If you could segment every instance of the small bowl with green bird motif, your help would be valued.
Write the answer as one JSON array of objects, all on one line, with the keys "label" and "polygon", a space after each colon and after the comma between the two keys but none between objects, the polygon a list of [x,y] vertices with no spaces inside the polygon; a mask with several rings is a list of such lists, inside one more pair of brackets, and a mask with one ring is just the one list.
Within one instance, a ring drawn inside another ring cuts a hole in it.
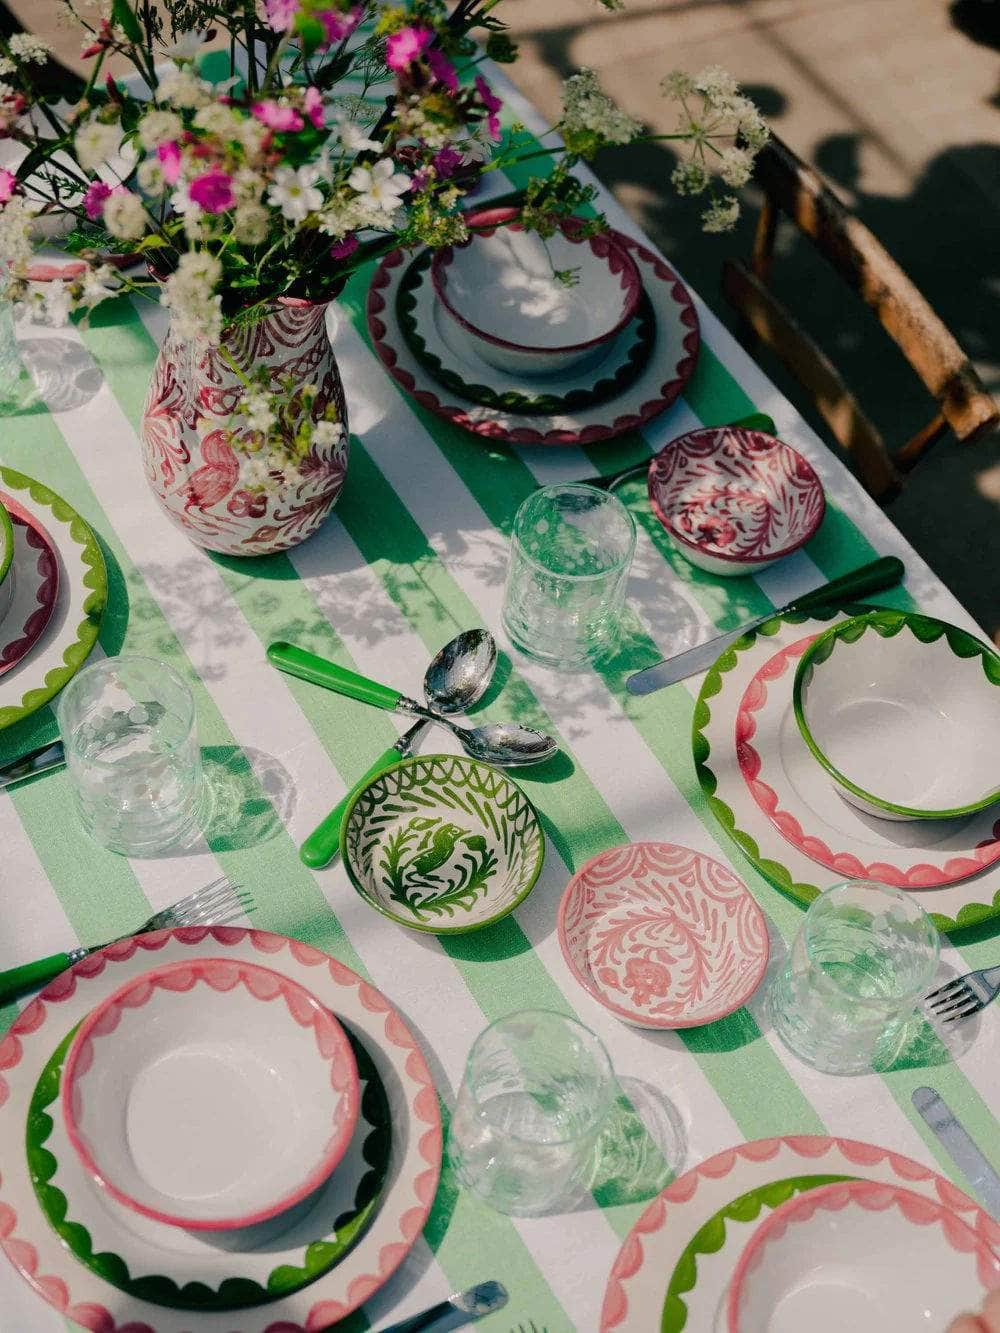
[{"label": "small bowl with green bird motif", "polygon": [[464,933],[490,925],[513,911],[528,895],[540,874],[544,853],[544,838],[536,811],[521,789],[499,768],[462,756],[440,754],[407,758],[367,782],[354,793],[343,816],[340,839],[341,856],[352,884],[368,904],[403,927],[440,935]]}]

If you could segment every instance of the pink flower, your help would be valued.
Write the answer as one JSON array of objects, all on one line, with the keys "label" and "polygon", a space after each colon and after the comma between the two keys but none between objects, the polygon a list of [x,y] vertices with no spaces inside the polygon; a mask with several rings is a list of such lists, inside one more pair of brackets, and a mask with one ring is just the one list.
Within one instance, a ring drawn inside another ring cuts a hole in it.
[{"label": "pink flower", "polygon": [[174,140],[157,146],[157,155],[162,167],[164,181],[170,185],[175,184],[180,176],[181,166],[181,153],[179,144]]},{"label": "pink flower", "polygon": [[386,53],[386,62],[389,67],[397,71],[404,71],[421,56],[432,40],[434,35],[431,28],[408,27],[390,35],[387,40]]},{"label": "pink flower", "polygon": [[299,7],[299,0],[266,0],[265,7],[266,18],[269,25],[274,31],[286,31],[291,27]]},{"label": "pink flower", "polygon": [[17,182],[17,179],[14,173],[6,169],[0,169],[0,204],[6,204],[13,196]]},{"label": "pink flower", "polygon": [[86,215],[92,221],[96,221],[102,217],[104,202],[110,197],[112,190],[106,183],[100,180],[95,180],[90,183],[84,196],[83,204]]},{"label": "pink flower", "polygon": [[325,123],[324,106],[322,95],[315,86],[309,86],[304,94],[303,107],[308,118],[315,128],[322,129]]},{"label": "pink flower", "polygon": [[358,247],[358,239],[355,234],[351,234],[335,242],[330,248],[330,256],[336,260],[345,258],[353,254]]},{"label": "pink flower", "polygon": [[439,179],[449,179],[463,163],[463,155],[450,145],[446,145],[435,154],[432,164]]},{"label": "pink flower", "polygon": [[294,132],[302,129],[305,123],[301,115],[293,108],[289,106],[283,106],[273,100],[268,100],[255,103],[252,108],[253,115],[267,127],[277,132]]},{"label": "pink flower", "polygon": [[437,48],[431,47],[427,52],[426,58],[432,74],[435,79],[453,93],[457,93],[459,89],[459,80],[454,67],[448,58]]},{"label": "pink flower", "polygon": [[315,16],[322,24],[326,33],[326,46],[343,41],[353,33],[361,21],[363,14],[363,6],[355,5],[346,14],[333,10],[321,10]]},{"label": "pink flower", "polygon": [[626,963],[624,975],[624,984],[627,989],[631,990],[634,1002],[639,1006],[648,1005],[654,998],[669,994],[671,979],[670,972],[665,966],[648,959],[630,957]]},{"label": "pink flower", "polygon": [[221,213],[234,206],[235,198],[230,175],[222,169],[215,168],[201,174],[191,181],[188,187],[189,198],[206,212],[214,214]]},{"label": "pink flower", "polygon": [[488,112],[487,126],[490,137],[496,142],[500,140],[501,136],[500,122],[497,114],[503,106],[502,100],[495,95],[490,87],[480,75],[475,78],[475,87],[479,95],[480,100]]}]

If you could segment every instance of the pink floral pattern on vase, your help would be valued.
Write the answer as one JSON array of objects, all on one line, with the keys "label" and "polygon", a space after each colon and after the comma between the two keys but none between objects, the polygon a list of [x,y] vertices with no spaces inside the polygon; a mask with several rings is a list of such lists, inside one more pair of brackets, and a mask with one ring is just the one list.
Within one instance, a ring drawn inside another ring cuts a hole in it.
[{"label": "pink floral pattern on vase", "polygon": [[559,908],[558,933],[564,957],[577,979],[593,997],[627,1022],[650,1028],[680,1028],[710,1023],[741,1007],[760,983],[767,965],[769,946],[764,915],[743,883],[726,866],[698,852],[672,844],[646,842],[610,849],[593,858],[570,880]]},{"label": "pink floral pattern on vase", "polygon": [[649,502],[661,523],[680,544],[722,561],[747,562],[773,561],[798,548],[816,532],[825,514],[825,499],[821,483],[812,467],[798,452],[769,434],[743,428],[722,427],[695,430],[673,441],[656,455],[650,466],[648,481]]},{"label": "pink floral pattern on vase", "polygon": [[[281,463],[275,456],[266,485],[249,475],[251,457],[268,461],[266,450],[252,456],[233,445],[253,439],[253,432],[234,415],[246,387],[218,349],[181,339],[171,325],[156,362],[144,409],[140,434],[146,478],[165,512],[194,543],[225,554],[255,556],[288,549],[309,537],[329,514],[345,482],[348,448],[348,422],[343,386],[325,328],[326,305],[284,298],[266,315],[252,324],[227,328],[221,346],[244,375],[267,368],[273,393],[288,379],[319,390],[309,412],[318,421],[329,404],[334,404],[344,433],[334,444],[313,444],[298,466],[298,478],[283,480]],[[297,393],[274,429],[284,443],[292,439],[295,421],[306,408]]]}]

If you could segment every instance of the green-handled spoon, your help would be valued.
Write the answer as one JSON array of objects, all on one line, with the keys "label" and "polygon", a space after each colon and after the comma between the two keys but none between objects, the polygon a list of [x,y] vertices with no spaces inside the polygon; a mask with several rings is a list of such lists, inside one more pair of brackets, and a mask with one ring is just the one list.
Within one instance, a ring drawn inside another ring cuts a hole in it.
[{"label": "green-handled spoon", "polygon": [[278,640],[267,648],[267,657],[278,669],[367,704],[390,711],[411,714],[442,725],[450,730],[470,757],[503,767],[513,767],[539,763],[551,757],[557,750],[555,739],[538,731],[507,722],[488,724],[473,729],[460,727],[439,711],[411,699],[392,688],[350,671],[295,645]]},{"label": "green-handled spoon", "polygon": [[[484,628],[462,632],[447,643],[434,657],[424,676],[424,691],[426,699],[441,712],[446,714],[463,712],[479,701],[491,682],[496,669],[497,651],[492,635]],[[314,870],[326,866],[338,852],[340,828],[344,812],[357,790],[401,759],[409,756],[417,739],[430,722],[421,718],[377,759],[356,785],[330,812],[300,846],[300,859]]]}]

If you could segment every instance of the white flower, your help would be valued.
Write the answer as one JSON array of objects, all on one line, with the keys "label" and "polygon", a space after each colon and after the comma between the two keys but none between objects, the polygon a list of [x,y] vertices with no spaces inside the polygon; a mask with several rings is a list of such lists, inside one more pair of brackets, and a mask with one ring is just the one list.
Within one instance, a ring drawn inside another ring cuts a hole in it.
[{"label": "white flower", "polygon": [[260,156],[267,137],[270,133],[265,126],[251,116],[237,120],[233,130],[233,137],[242,147],[248,158],[252,160]]},{"label": "white flower", "polygon": [[11,35],[8,41],[8,45],[11,55],[17,59],[27,62],[42,64],[47,61],[51,52],[51,48],[47,42],[33,35],[24,32]]},{"label": "white flower", "polygon": [[133,192],[126,190],[116,190],[104,201],[103,216],[104,225],[111,234],[119,239],[132,240],[141,238],[146,230],[147,216],[141,198]]},{"label": "white flower", "polygon": [[595,71],[583,67],[578,73],[563,82],[563,125],[571,132],[588,131],[597,134],[607,143],[622,144],[630,142],[642,131],[642,125],[619,108],[601,88]]},{"label": "white flower", "polygon": [[211,102],[198,110],[194,118],[194,126],[225,139],[236,138],[241,119],[229,107],[217,102]]},{"label": "white flower", "polygon": [[371,167],[361,166],[355,167],[348,177],[348,185],[357,192],[359,204],[386,213],[393,213],[400,207],[401,197],[410,187],[410,178],[404,173],[396,172],[394,164],[389,158],[382,158]]},{"label": "white flower", "polygon": [[214,291],[222,277],[222,264],[216,257],[205,251],[193,250],[181,255],[176,271],[167,279],[161,297],[161,302],[171,308],[172,325],[182,339],[203,339],[217,343],[221,337],[222,325],[221,296]]},{"label": "white flower", "polygon": [[268,192],[268,201],[272,206],[280,208],[283,216],[292,222],[302,222],[310,212],[318,210],[323,205],[323,194],[316,186],[319,175],[318,170],[310,165],[297,168],[281,167],[276,170],[274,182]]},{"label": "white flower", "polygon": [[364,127],[343,114],[338,114],[335,119],[335,123],[331,135],[347,153],[373,152],[377,153],[382,151],[383,145],[367,136]]},{"label": "white flower", "polygon": [[89,267],[83,278],[82,290],[79,299],[79,304],[89,310],[99,304],[104,300],[117,294],[120,286],[120,281],[112,268],[106,264],[94,269]]},{"label": "white flower", "polygon": [[721,65],[712,65],[701,70],[693,79],[694,88],[714,104],[722,103],[737,96],[739,92],[737,80]]},{"label": "white flower", "polygon": [[701,160],[685,159],[678,163],[671,176],[671,182],[678,195],[696,195],[702,193],[708,186],[710,177]]},{"label": "white flower", "polygon": [[252,388],[247,390],[241,405],[241,410],[250,429],[267,435],[277,422],[277,417],[269,397],[264,391]]},{"label": "white flower", "polygon": [[726,196],[719,199],[715,199],[702,214],[702,222],[703,230],[707,233],[722,233],[732,229],[739,217],[740,207],[738,199],[734,196]]},{"label": "white flower", "polygon": [[270,480],[271,464],[257,455],[250,455],[244,454],[241,460],[241,475],[245,486],[256,488],[266,487]]},{"label": "white flower", "polygon": [[140,188],[147,194],[156,195],[161,194],[165,186],[162,165],[156,157],[150,157],[143,160],[138,167],[137,178]]},{"label": "white flower", "polygon": [[153,108],[145,114],[139,122],[138,133],[140,142],[147,151],[155,149],[160,145],[179,139],[183,131],[183,123],[180,117],[174,112]]},{"label": "white flower", "polygon": [[321,420],[312,427],[312,443],[321,448],[333,447],[343,439],[344,433],[343,425],[339,422]]},{"label": "white flower", "polygon": [[17,68],[17,63],[0,54],[0,76],[5,76],[16,72]]},{"label": "white flower", "polygon": [[238,205],[233,216],[233,230],[236,241],[241,244],[254,245],[262,243],[268,236],[270,216],[266,208],[256,202]]},{"label": "white flower", "polygon": [[232,175],[232,184],[235,197],[239,202],[254,203],[258,202],[266,186],[266,181],[262,175],[246,167],[241,167]]},{"label": "white flower", "polygon": [[30,262],[33,252],[31,231],[35,216],[42,206],[40,201],[31,201],[22,196],[14,196],[0,211],[0,256],[12,266],[15,275]]},{"label": "white flower", "polygon": [[188,68],[181,68],[167,73],[160,82],[157,91],[158,100],[165,101],[180,109],[195,109],[204,106],[210,99],[211,91],[210,86],[198,78]]},{"label": "white flower", "polygon": [[163,47],[163,53],[167,58],[175,61],[194,60],[198,55],[205,40],[206,33],[196,31],[190,31],[180,35],[172,45]]},{"label": "white flower", "polygon": [[74,140],[77,159],[82,167],[89,172],[94,172],[110,158],[118,153],[121,142],[121,130],[119,124],[107,124],[95,119],[89,119],[77,130]]},{"label": "white flower", "polygon": [[754,158],[752,153],[738,147],[734,146],[722,150],[718,166],[719,174],[727,186],[738,188],[746,184],[752,175]]},{"label": "white flower", "polygon": [[457,142],[452,146],[462,155],[462,165],[468,165],[485,162],[491,159],[494,149],[493,143],[489,136],[485,122],[478,124],[468,137]]}]

